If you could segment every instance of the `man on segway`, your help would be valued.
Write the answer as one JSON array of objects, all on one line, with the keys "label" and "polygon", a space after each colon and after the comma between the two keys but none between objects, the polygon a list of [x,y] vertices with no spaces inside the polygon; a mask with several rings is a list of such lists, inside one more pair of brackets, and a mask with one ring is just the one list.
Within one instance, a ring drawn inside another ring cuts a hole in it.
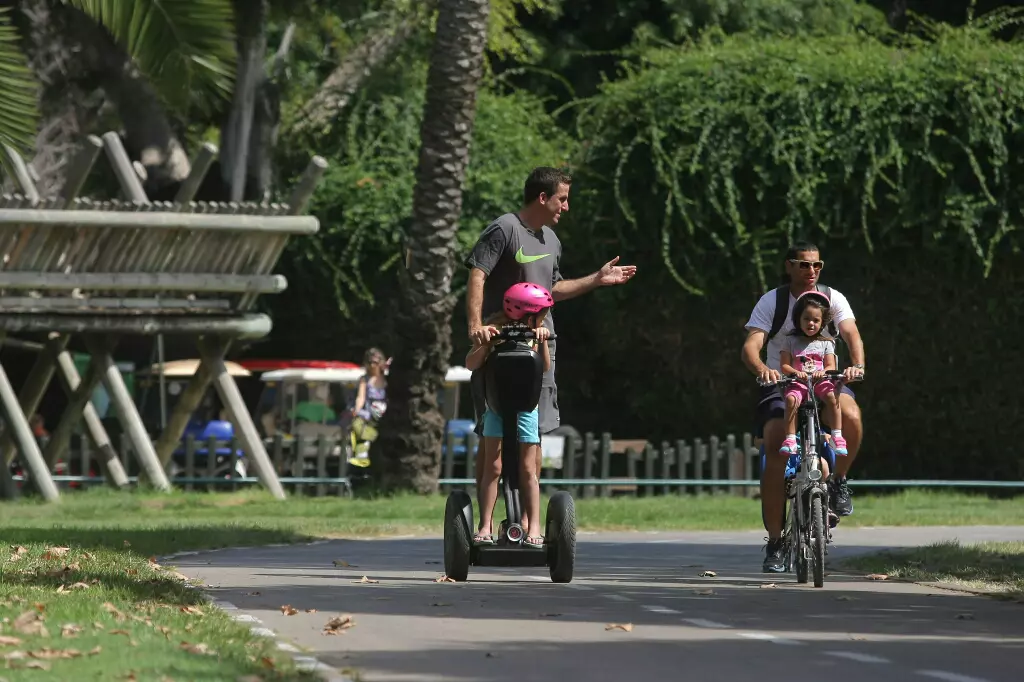
[{"label": "man on segway", "polygon": [[[484,324],[484,320],[502,311],[504,294],[514,283],[527,282],[549,289],[554,302],[575,297],[599,287],[627,283],[636,273],[636,266],[619,266],[617,256],[597,271],[580,279],[564,280],[559,270],[562,246],[553,228],[558,223],[562,213],[568,211],[568,198],[572,179],[568,173],[549,167],[538,167],[533,170],[525,182],[522,209],[499,216],[484,230],[465,262],[470,271],[467,293],[467,317],[470,340],[475,344],[488,342],[495,333],[495,327]],[[554,339],[548,342],[551,363],[543,377],[539,409],[539,433],[545,435],[559,426],[559,413],[555,379],[556,343]],[[485,393],[482,372],[473,372],[471,388],[477,420],[476,433],[482,436]],[[476,482],[480,489],[483,458],[476,457]],[[553,315],[549,312],[543,325],[554,335]],[[537,448],[538,468],[541,451]]]}]

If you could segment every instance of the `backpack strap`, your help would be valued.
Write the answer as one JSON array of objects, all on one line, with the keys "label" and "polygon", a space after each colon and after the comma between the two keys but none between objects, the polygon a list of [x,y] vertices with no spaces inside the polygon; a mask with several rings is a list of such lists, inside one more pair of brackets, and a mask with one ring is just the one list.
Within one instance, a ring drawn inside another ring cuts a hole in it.
[{"label": "backpack strap", "polygon": [[774,314],[772,324],[768,336],[768,340],[770,340],[779,333],[785,322],[789,308],[789,288],[787,284],[776,288],[776,300]]}]

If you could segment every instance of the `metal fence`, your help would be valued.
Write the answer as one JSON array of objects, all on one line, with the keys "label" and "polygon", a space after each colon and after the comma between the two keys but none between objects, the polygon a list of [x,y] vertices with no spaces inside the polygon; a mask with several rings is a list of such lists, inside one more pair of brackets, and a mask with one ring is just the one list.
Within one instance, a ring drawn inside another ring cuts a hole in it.
[{"label": "metal fence", "polygon": [[[682,493],[698,494],[716,493],[752,497],[759,491],[760,453],[751,434],[654,442],[638,439],[615,439],[609,434],[587,433],[581,436],[546,437],[540,486],[547,493],[562,488],[583,499],[616,496],[644,497]],[[295,494],[318,496],[351,494],[353,484],[367,477],[367,470],[348,464],[345,442],[329,437],[286,439],[279,435],[265,444],[281,483]],[[168,464],[167,471],[172,485],[187,490],[235,490],[260,482],[251,473],[238,441],[197,441],[189,437]],[[475,485],[474,464],[480,440],[471,432],[466,438],[449,433],[442,447],[439,482],[442,491]],[[53,481],[63,487],[75,488],[105,483],[87,439],[80,440],[69,461],[56,464]],[[860,480],[850,480],[852,486],[862,488],[985,488],[1024,489],[1024,481],[946,480]],[[139,482],[139,468],[127,438],[116,449],[131,482]]]}]

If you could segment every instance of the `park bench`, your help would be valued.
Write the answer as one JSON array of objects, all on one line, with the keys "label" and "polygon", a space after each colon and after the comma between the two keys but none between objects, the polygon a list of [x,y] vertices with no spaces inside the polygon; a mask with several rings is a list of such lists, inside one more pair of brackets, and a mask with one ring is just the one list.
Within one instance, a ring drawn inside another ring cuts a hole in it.
[{"label": "park bench", "polygon": [[[95,387],[102,381],[146,480],[159,490],[171,487],[164,469],[208,386],[212,382],[263,485],[281,500],[285,494],[236,385],[224,365],[225,355],[234,340],[258,338],[271,332],[271,319],[251,310],[259,295],[284,292],[287,281],[273,271],[289,239],[318,231],[317,218],[301,215],[327,163],[315,156],[285,204],[196,202],[192,200],[217,151],[211,144],[204,145],[173,202],[150,202],[116,132],[102,137],[89,136],[73,161],[61,196],[40,198],[24,161],[10,148],[3,149],[21,193],[0,196],[0,341],[13,333],[46,337],[45,345],[17,397],[0,363],[0,403],[8,417],[0,441],[0,487],[9,494],[14,488],[8,467],[18,450],[34,484],[48,501],[59,497],[49,470],[66,451],[74,429],[82,418],[108,483],[120,488],[128,482],[125,472],[89,399]],[[155,443],[151,442],[112,355],[120,337],[128,335],[161,336],[171,334],[195,338],[202,361]],[[26,418],[35,412],[54,373],[58,375],[69,400],[44,453],[40,452]],[[77,197],[101,150],[105,150],[125,198],[101,202]],[[91,358],[88,370],[80,377],[66,349],[72,336],[81,336]]]}]

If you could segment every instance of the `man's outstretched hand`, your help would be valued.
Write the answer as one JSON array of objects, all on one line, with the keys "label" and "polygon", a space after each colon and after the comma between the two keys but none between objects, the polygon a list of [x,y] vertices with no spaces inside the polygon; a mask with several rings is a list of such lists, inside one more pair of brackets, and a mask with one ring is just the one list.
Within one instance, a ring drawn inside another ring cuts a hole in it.
[{"label": "man's outstretched hand", "polygon": [[627,265],[621,266],[617,265],[620,257],[617,256],[602,267],[598,272],[598,281],[601,286],[605,286],[623,284],[629,281],[636,273],[636,266],[632,265]]}]

